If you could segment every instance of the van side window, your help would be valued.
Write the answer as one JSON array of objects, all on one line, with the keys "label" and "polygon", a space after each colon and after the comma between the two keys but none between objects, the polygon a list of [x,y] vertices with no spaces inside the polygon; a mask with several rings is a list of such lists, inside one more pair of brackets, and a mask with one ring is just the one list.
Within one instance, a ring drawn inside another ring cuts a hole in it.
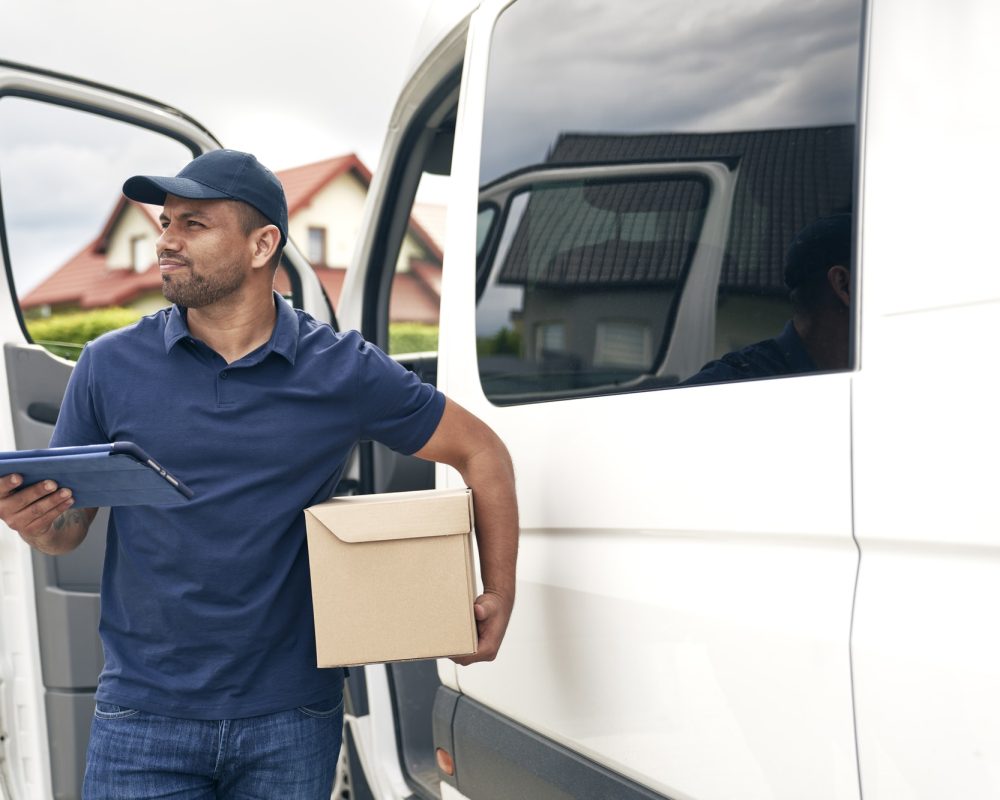
[{"label": "van side window", "polygon": [[127,325],[167,304],[162,295],[154,245],[160,231],[159,209],[126,200],[121,193],[122,182],[133,174],[175,174],[193,156],[186,146],[159,133],[75,109],[15,96],[0,96],[0,200],[3,210],[3,251],[9,281],[17,301],[27,337],[58,355],[75,361],[86,342],[108,330]]},{"label": "van side window", "polygon": [[[478,263],[477,345],[480,378],[486,396],[497,405],[851,368],[851,252],[861,10],[860,0],[827,0],[806,8],[793,0],[777,0],[764,11],[730,7],[717,0],[694,5],[676,0],[645,0],[596,11],[584,0],[513,3],[500,17],[495,28],[487,79],[480,177],[480,206],[500,209]],[[799,252],[799,264],[789,266],[790,246],[797,236],[838,236],[841,272],[826,297],[823,243]],[[829,328],[799,324],[818,301],[841,304],[843,322]],[[552,40],[541,35],[557,17],[564,35]],[[658,36],[643,36],[648,30],[671,31],[669,48]],[[839,220],[812,234],[810,224],[830,218]],[[723,366],[703,367],[721,357]]]}]

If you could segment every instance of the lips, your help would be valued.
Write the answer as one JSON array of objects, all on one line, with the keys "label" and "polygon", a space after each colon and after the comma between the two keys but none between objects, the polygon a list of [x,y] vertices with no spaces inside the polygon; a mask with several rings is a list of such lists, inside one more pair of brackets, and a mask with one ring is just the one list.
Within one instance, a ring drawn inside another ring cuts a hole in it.
[{"label": "lips", "polygon": [[188,263],[180,261],[163,259],[159,263],[159,268],[161,273],[166,273],[175,271],[189,266]]}]

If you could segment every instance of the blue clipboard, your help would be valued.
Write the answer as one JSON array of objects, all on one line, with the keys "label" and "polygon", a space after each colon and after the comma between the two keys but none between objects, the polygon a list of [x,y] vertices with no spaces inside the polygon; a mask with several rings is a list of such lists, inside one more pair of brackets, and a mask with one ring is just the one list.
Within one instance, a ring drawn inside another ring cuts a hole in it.
[{"label": "blue clipboard", "polygon": [[193,492],[135,444],[130,442],[116,442],[108,444],[4,452],[0,452],[0,475],[16,473],[24,477],[23,487],[48,479],[73,491],[74,507],[93,507],[178,504],[188,502],[193,496]]}]

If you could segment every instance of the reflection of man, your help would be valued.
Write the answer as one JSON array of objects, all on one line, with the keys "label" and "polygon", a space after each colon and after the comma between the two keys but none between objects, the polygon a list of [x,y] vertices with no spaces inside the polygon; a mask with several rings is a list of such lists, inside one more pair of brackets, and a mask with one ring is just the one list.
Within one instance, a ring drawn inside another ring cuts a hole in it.
[{"label": "reflection of man", "polygon": [[789,246],[785,261],[785,282],[789,289],[794,314],[778,336],[727,354],[709,363],[682,385],[688,385],[777,376],[825,370],[847,369],[849,364],[851,276],[851,214],[840,214],[815,220],[800,231]]},{"label": "reflection of man", "polygon": [[[513,602],[517,528],[512,469],[505,447],[486,425],[352,332],[340,334],[291,307],[271,290],[287,233],[286,201],[278,179],[247,153],[218,151],[199,157],[172,178],[136,176],[123,186],[128,198],[163,205],[157,249],[164,293],[175,305],[88,344],[73,372],[53,437],[55,447],[133,439],[192,487],[196,498],[181,506],[115,508],[112,512],[103,577],[101,633],[106,659],[96,697],[84,790],[84,798],[239,797],[329,798],[341,737],[343,672],[317,669],[302,509],[330,497],[355,442],[376,439],[399,451],[453,465],[473,490],[485,594],[474,601],[481,651],[459,663],[493,659],[503,637]],[[0,517],[32,546],[54,555],[75,548],[85,536],[95,509],[71,509],[71,491],[48,481],[21,488],[19,476],[0,477]]]}]

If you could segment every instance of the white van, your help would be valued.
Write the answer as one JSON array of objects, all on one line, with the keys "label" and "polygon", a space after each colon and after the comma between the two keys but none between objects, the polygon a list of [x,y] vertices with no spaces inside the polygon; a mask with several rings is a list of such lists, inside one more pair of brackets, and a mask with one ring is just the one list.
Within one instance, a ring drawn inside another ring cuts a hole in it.
[{"label": "white van", "polygon": [[[679,0],[485,0],[430,19],[425,52],[400,98],[369,195],[362,237],[336,311],[336,323],[386,345],[391,290],[401,243],[419,185],[447,182],[448,212],[438,352],[401,359],[498,430],[515,459],[522,524],[517,605],[498,660],[462,669],[447,661],[368,666],[349,678],[346,761],[337,797],[418,798],[925,799],[1000,797],[1000,638],[993,619],[1000,604],[1000,508],[992,496],[1000,438],[993,345],[1000,332],[1000,272],[992,245],[1000,113],[992,100],[1000,73],[1000,6],[984,1],[842,0],[686,3]],[[76,797],[100,657],[95,631],[102,540],[94,531],[80,552],[54,559],[30,553],[14,536],[0,537],[0,797]],[[844,368],[708,385],[684,385],[705,361],[777,334],[791,313],[782,271],[785,248],[797,231],[820,216],[853,214],[850,358]],[[194,121],[153,101],[10,64],[0,64],[0,136],[66,115],[102,116],[80,135],[147,159],[129,173],[166,168],[218,143]],[[28,341],[18,305],[18,248],[29,249],[30,229],[9,230],[19,215],[13,183],[3,183],[5,285],[0,290],[6,385],[0,450],[45,445],[71,365]],[[364,492],[456,485],[457,474],[363,444],[355,477]],[[285,263],[296,306],[335,319],[307,262],[291,247]],[[122,132],[166,143],[157,163]]]}]

